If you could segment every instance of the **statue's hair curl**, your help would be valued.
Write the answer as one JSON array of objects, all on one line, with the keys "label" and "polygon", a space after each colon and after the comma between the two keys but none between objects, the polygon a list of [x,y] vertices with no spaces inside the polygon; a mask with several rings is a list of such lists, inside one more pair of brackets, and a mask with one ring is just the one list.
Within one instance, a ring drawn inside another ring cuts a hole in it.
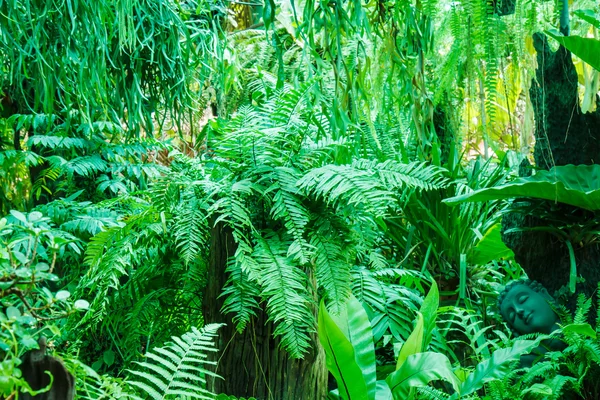
[{"label": "statue's hair curl", "polygon": [[[517,286],[521,285],[525,285],[527,286],[536,292],[546,295],[548,295],[546,288],[540,283],[534,280],[526,279],[518,279],[520,280],[515,280],[508,283],[499,295],[497,299],[497,306],[498,312],[501,316],[501,308],[502,304],[506,297],[509,292]],[[521,335],[513,327],[507,324],[515,337]]]}]

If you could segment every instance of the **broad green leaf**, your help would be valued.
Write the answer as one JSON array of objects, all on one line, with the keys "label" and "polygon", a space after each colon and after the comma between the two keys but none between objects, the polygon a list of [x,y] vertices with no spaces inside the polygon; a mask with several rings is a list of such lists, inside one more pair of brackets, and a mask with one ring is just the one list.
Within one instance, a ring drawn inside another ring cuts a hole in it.
[{"label": "broad green leaf", "polygon": [[103,360],[106,365],[110,367],[110,366],[114,364],[115,358],[115,354],[112,350],[108,349],[109,350],[104,351],[103,356]]},{"label": "broad green leaf", "polygon": [[85,300],[81,299],[75,301],[74,306],[76,309],[83,310],[87,310],[89,307],[89,302]]},{"label": "broad green leaf", "polygon": [[406,361],[409,356],[422,352],[424,329],[423,315],[418,311],[416,320],[415,327],[406,341],[402,347],[399,354],[396,366],[396,370],[399,370]]},{"label": "broad green leaf", "polygon": [[420,312],[423,318],[423,340],[421,348],[421,352],[427,349],[431,340],[434,328],[436,328],[437,312],[439,305],[439,291],[435,280],[432,280],[432,285],[420,308]]},{"label": "broad green leaf", "polygon": [[570,324],[563,327],[562,330],[565,333],[574,333],[590,337],[591,338],[596,339],[597,336],[595,331],[591,326],[590,324]]},{"label": "broad green leaf", "polygon": [[327,312],[324,302],[321,302],[318,320],[318,329],[319,339],[325,350],[327,367],[335,378],[338,384],[339,393],[342,399],[349,400],[370,400],[368,393],[367,384],[360,368],[356,361],[354,349],[350,341]]},{"label": "broad green leaf", "polygon": [[377,389],[375,397],[375,400],[392,400],[392,393],[389,386],[386,381],[382,380],[378,380],[380,381],[377,381]]},{"label": "broad green leaf", "polygon": [[481,189],[467,194],[445,199],[442,201],[449,204],[456,204],[462,202],[473,202],[522,197],[536,198],[565,203],[592,211],[600,209],[600,182],[597,178],[600,174],[600,165],[568,165],[554,167],[548,171],[539,171],[534,175],[530,177],[519,178],[505,185]]},{"label": "broad green leaf", "polygon": [[467,395],[474,392],[482,387],[487,382],[502,379],[510,370],[511,361],[517,361],[522,354],[528,353],[539,344],[539,340],[517,340],[512,347],[496,350],[489,359],[487,359],[478,364],[474,371],[468,377],[462,386],[461,391],[461,395]]},{"label": "broad green leaf", "polygon": [[515,257],[513,251],[505,245],[501,238],[501,224],[499,223],[491,227],[480,240],[475,247],[471,248],[467,255],[467,257],[469,264],[484,265],[493,260],[508,259]]},{"label": "broad green leaf", "polygon": [[361,303],[355,297],[351,295],[345,304],[339,316],[331,316],[351,344],[354,350],[356,363],[361,370],[369,393],[369,398],[373,398],[376,391],[376,361],[372,330],[370,321],[366,312]]},{"label": "broad green leaf", "polygon": [[600,29],[600,20],[594,11],[595,10],[585,9],[581,9],[574,11],[574,14],[591,24],[597,28]]},{"label": "broad green leaf", "polygon": [[57,300],[65,300],[69,298],[70,296],[70,292],[62,290],[62,291],[57,292],[55,296]]},{"label": "broad green leaf", "polygon": [[21,313],[18,308],[11,306],[6,309],[6,314],[9,320],[10,319],[14,318],[15,319],[21,316]]},{"label": "broad green leaf", "polygon": [[600,71],[600,41],[596,39],[580,37],[575,35],[569,36],[561,36],[558,31],[545,31],[546,34],[556,40],[568,50],[598,71]]},{"label": "broad green leaf", "polygon": [[408,356],[400,369],[391,374],[386,380],[392,392],[394,399],[401,400],[407,400],[411,387],[420,387],[425,386],[430,382],[436,380],[444,380],[450,383],[458,394],[460,391],[460,381],[453,372],[449,359],[444,355],[440,353],[430,352],[424,352]]},{"label": "broad green leaf", "polygon": [[25,215],[19,211],[15,210],[10,210],[11,215],[20,221],[24,223],[27,223],[27,219]]}]

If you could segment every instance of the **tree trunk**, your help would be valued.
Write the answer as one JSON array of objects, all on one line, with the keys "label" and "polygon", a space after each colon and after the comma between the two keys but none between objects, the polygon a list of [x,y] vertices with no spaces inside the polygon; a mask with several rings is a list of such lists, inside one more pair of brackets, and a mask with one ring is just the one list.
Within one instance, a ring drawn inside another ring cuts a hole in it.
[{"label": "tree trunk", "polygon": [[[600,162],[600,111],[585,114],[581,111],[578,100],[577,75],[569,52],[562,46],[554,53],[549,50],[546,35],[534,34],[534,45],[537,51],[538,67],[530,92],[534,108],[536,141],[534,155],[536,166],[543,169],[569,164],[593,164]],[[568,284],[570,271],[570,258],[566,243],[550,233],[535,231],[506,233],[506,229],[544,226],[548,223],[532,215],[521,215],[513,213],[503,217],[503,241],[514,251],[516,260],[523,268],[531,279],[539,281],[555,296],[559,290]],[[593,243],[587,244],[573,243],[578,275],[586,281],[577,285],[577,292],[592,296],[600,279],[600,246]],[[556,206],[570,219],[585,221],[595,217],[594,213],[560,204]],[[569,307],[574,308],[575,303],[573,294],[566,296]]]},{"label": "tree trunk", "polygon": [[209,379],[209,389],[217,393],[223,393],[240,397],[254,397],[260,400],[327,399],[327,372],[324,352],[314,334],[313,341],[313,349],[301,360],[291,359],[287,353],[279,348],[280,340],[272,335],[274,328],[273,324],[267,321],[266,315],[262,310],[241,334],[236,331],[230,315],[225,316],[220,313],[223,301],[219,296],[226,280],[225,269],[228,258],[235,252],[236,245],[228,228],[220,222],[212,231],[210,258],[206,289],[203,304],[205,323],[228,323],[219,332],[216,373],[225,379]]}]

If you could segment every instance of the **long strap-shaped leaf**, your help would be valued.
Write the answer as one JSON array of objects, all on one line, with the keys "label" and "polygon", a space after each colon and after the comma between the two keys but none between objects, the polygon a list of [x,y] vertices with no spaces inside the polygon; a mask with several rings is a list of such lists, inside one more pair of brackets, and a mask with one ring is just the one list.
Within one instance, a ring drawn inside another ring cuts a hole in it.
[{"label": "long strap-shaped leaf", "polygon": [[346,400],[374,400],[377,389],[375,366],[375,358],[371,327],[368,318],[362,306],[355,298],[351,297],[347,303],[344,311],[334,320],[327,311],[322,302],[319,314],[319,338],[326,351],[327,361],[327,367],[337,380],[340,396]]}]

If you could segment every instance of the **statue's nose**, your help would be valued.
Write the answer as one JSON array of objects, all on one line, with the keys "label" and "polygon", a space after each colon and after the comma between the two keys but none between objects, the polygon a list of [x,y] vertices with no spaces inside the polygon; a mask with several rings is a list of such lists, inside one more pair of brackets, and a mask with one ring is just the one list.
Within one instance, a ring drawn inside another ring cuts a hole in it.
[{"label": "statue's nose", "polygon": [[524,315],[524,309],[521,307],[517,306],[515,309],[516,314],[520,317],[523,317]]}]

